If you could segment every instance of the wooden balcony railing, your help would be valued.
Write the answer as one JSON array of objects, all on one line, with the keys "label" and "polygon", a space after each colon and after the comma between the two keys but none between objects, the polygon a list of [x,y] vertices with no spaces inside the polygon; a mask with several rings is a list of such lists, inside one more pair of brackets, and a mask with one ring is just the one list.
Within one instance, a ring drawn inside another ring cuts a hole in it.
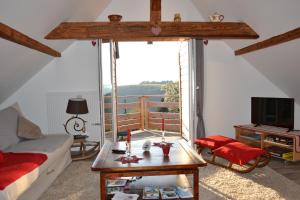
[{"label": "wooden balcony railing", "polygon": [[[126,132],[128,128],[132,130],[142,130],[146,129],[153,130],[161,130],[162,124],[162,119],[164,119],[165,127],[165,131],[176,132],[181,132],[181,123],[179,109],[180,105],[179,102],[161,102],[161,99],[166,97],[162,95],[152,95],[150,96],[119,96],[117,106],[117,122],[118,132]],[[111,110],[112,108],[111,97],[107,96],[105,102],[105,130],[109,132],[112,128],[112,117]]]}]

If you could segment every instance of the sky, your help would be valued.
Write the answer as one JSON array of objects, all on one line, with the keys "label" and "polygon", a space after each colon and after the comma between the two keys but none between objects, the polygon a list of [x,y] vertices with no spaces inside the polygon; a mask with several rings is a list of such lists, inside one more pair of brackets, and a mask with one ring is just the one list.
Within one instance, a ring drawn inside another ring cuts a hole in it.
[{"label": "sky", "polygon": [[[147,42],[119,42],[119,51],[120,57],[117,61],[117,85],[132,85],[141,83],[143,81],[161,81],[166,80],[179,81],[179,74],[178,55],[180,48],[180,42],[155,42],[151,45],[147,44]],[[107,44],[103,48],[103,69],[104,79],[105,85],[109,83],[110,79],[108,67],[110,62],[109,57],[109,47]]]}]

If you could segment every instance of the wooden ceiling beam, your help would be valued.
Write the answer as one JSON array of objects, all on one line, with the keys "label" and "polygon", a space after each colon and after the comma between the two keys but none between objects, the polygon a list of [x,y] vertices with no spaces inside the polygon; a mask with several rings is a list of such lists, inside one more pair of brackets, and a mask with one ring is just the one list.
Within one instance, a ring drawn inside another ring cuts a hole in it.
[{"label": "wooden ceiling beam", "polygon": [[151,1],[150,4],[150,22],[151,22],[155,24],[159,23],[161,20],[161,0],[149,0]]},{"label": "wooden ceiling beam", "polygon": [[184,38],[209,39],[255,39],[259,37],[255,31],[245,23],[241,22],[224,22],[220,23],[208,22],[160,22],[159,25],[161,31],[158,35],[154,35],[152,31],[153,25],[151,22],[113,22],[115,23],[107,22],[63,22],[45,37],[47,39],[77,39],[81,40],[102,39],[107,40],[112,39],[118,41],[146,41],[169,40]]},{"label": "wooden ceiling beam", "polygon": [[21,45],[38,51],[49,55],[55,57],[61,57],[61,54],[55,50],[39,42],[20,32],[0,22],[0,37],[2,38]]},{"label": "wooden ceiling beam", "polygon": [[293,40],[300,38],[300,27],[299,27],[295,29],[287,32],[270,38],[257,43],[251,45],[240,49],[235,51],[235,54],[236,56],[241,55],[255,51],[273,46]]}]

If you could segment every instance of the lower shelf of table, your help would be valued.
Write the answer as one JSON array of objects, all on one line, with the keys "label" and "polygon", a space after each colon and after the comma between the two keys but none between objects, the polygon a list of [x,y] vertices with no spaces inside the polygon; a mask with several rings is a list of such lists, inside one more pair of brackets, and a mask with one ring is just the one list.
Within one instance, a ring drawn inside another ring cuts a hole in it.
[{"label": "lower shelf of table", "polygon": [[[145,176],[138,180],[131,183],[129,183],[129,188],[128,190],[124,190],[125,193],[134,194],[139,194],[139,198],[137,199],[142,200],[143,198],[143,188],[146,186],[157,186],[162,187],[175,186],[179,186],[185,188],[192,188],[191,184],[193,180],[192,176],[186,175],[167,175],[165,176]],[[112,199],[113,195],[109,195],[108,194],[107,199]],[[187,200],[194,199],[192,198],[184,198]]]}]

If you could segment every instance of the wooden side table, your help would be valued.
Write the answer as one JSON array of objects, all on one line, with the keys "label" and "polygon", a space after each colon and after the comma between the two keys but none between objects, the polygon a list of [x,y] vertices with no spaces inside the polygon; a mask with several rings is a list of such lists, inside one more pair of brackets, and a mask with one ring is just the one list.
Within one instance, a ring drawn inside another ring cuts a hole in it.
[{"label": "wooden side table", "polygon": [[[80,160],[82,160],[90,158],[98,154],[98,153],[100,149],[100,142],[91,141],[87,141],[86,138],[81,138],[77,139],[74,139],[73,145],[71,147],[71,156],[73,161]],[[73,150],[74,149],[76,150]]]}]

